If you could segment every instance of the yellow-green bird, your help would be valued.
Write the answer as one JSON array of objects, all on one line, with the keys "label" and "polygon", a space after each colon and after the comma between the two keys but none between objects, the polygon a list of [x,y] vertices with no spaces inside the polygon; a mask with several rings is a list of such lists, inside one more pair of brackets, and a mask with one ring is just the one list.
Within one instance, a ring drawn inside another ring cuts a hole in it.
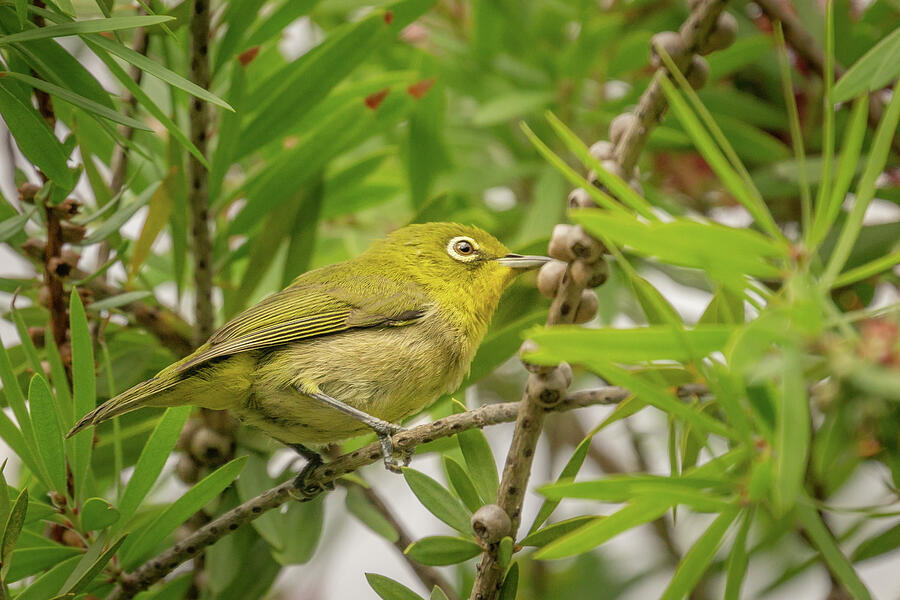
[{"label": "yellow-green bird", "polygon": [[492,235],[478,228],[451,223],[431,223],[405,226],[374,244],[357,258],[304,273],[286,288],[235,316],[192,354],[160,371],[156,376],[116,396],[83,417],[67,435],[144,406],[167,407],[188,404],[211,409],[227,409],[240,420],[293,447],[310,461],[307,469],[322,462],[316,453],[309,449],[374,430],[380,438],[386,468],[397,470],[389,436],[403,429],[398,423],[458,387],[467,371],[505,288],[523,271],[543,265],[548,257],[515,255]]}]

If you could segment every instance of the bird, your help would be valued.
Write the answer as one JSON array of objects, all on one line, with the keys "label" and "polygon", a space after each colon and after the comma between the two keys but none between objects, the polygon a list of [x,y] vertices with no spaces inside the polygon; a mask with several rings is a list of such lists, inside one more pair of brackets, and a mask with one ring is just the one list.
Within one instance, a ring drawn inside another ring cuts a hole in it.
[{"label": "bird", "polygon": [[503,293],[520,272],[541,267],[549,257],[516,255],[491,234],[477,227],[443,222],[406,225],[377,241],[357,257],[301,274],[291,284],[230,319],[194,352],[85,414],[67,434],[67,438],[109,419],[143,407],[173,407],[187,404],[209,409],[226,409],[242,422],[291,447],[308,460],[297,481],[323,462],[316,449],[374,430],[380,441],[385,468],[396,472],[401,468],[393,453],[390,436],[404,429],[400,423],[461,385]]}]

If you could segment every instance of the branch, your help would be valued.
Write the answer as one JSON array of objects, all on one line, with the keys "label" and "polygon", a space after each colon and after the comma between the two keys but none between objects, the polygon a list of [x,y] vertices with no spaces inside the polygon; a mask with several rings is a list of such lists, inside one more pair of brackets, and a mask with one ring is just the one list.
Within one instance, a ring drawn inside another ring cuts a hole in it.
[{"label": "branch", "polygon": [[[534,373],[530,375],[507,456],[496,502],[509,516],[513,538],[518,530],[523,502],[529,479],[535,448],[543,426],[545,408],[540,396],[547,390],[551,382],[565,376],[559,367],[544,374]],[[613,154],[626,179],[630,179],[638,158],[652,130],[662,117],[667,106],[660,81],[669,74],[662,65],[657,70],[650,84],[641,97],[629,126],[616,143]],[[699,0],[679,31],[684,50],[675,60],[678,67],[685,73],[694,56],[705,44],[726,4],[725,0]],[[550,308],[546,324],[573,323],[585,287],[577,282],[572,268],[580,258],[570,260]],[[493,600],[499,593],[505,574],[499,564],[499,544],[491,544],[482,554],[469,600]],[[553,254],[554,239],[551,235],[550,253]]]},{"label": "branch", "polygon": [[[366,446],[341,456],[312,470],[307,477],[308,488],[301,490],[296,488],[293,479],[269,490],[216,518],[186,538],[145,563],[131,573],[124,575],[117,587],[107,596],[107,600],[126,600],[160,580],[182,563],[195,556],[205,548],[247,523],[293,498],[307,502],[322,493],[326,485],[349,473],[381,460],[381,443],[374,442]],[[411,451],[419,445],[475,428],[482,428],[515,420],[520,413],[521,401],[483,406],[477,409],[453,415],[414,427],[393,436],[392,441],[396,453],[401,454]],[[594,405],[611,405],[619,403],[630,395],[629,391],[621,387],[609,386],[573,392],[547,411],[561,412]]]},{"label": "branch", "polygon": [[[188,158],[188,176],[190,183],[188,198],[190,207],[192,244],[196,293],[195,306],[196,329],[195,342],[198,347],[213,334],[214,318],[212,299],[212,253],[208,213],[209,202],[208,193],[208,179],[206,167],[192,154]],[[194,0],[190,26],[191,48],[190,70],[192,82],[207,90],[211,83],[208,50],[210,19],[209,0]],[[202,155],[206,156],[210,120],[209,105],[201,99],[195,97],[190,100],[190,139]]]},{"label": "branch", "polygon": [[417,562],[404,552],[414,540],[398,520],[391,509],[374,489],[349,480],[341,480],[342,484],[349,488],[354,487],[358,488],[366,498],[394,529],[398,535],[398,539],[393,544],[410,567],[429,591],[436,587],[440,588],[449,600],[459,600],[453,588],[435,568]]},{"label": "branch", "polygon": [[[769,20],[781,22],[786,40],[795,51],[808,63],[813,66],[821,77],[825,77],[826,61],[825,53],[818,43],[808,32],[801,21],[789,10],[787,5],[777,0],[759,0],[757,3]],[[884,106],[880,94],[874,92],[870,94],[870,101],[868,107],[868,122],[874,129],[880,121]],[[845,69],[835,61],[834,66],[834,79],[838,79],[844,74]],[[894,137],[892,145],[896,151],[900,153],[900,137]]]},{"label": "branch", "polygon": [[[661,120],[667,108],[667,103],[663,94],[661,80],[669,75],[666,67],[659,67],[656,71],[650,84],[642,95],[638,104],[632,113],[636,117],[617,143],[615,150],[615,158],[626,174],[630,174],[653,129]],[[680,29],[681,38],[684,45],[684,51],[672,57],[681,72],[686,74],[691,62],[692,56],[700,50],[716,23],[726,4],[725,0],[704,0],[698,2]]]}]

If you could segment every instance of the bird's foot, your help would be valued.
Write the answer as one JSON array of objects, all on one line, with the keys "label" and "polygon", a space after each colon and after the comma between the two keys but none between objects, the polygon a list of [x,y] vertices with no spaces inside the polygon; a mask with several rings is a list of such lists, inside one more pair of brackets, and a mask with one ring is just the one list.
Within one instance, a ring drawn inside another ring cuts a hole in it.
[{"label": "bird's foot", "polygon": [[309,477],[314,470],[324,464],[324,461],[319,454],[299,444],[294,444],[290,446],[306,459],[307,463],[294,479],[293,482],[291,495],[298,500],[307,500],[320,494],[321,492],[334,489],[334,483],[330,481],[325,483],[309,483]]},{"label": "bird's foot", "polygon": [[401,452],[400,460],[393,458],[393,445],[391,436],[397,433],[408,430],[405,427],[384,421],[372,426],[378,436],[381,447],[385,469],[394,473],[402,473],[402,468],[409,465],[412,455],[412,451],[405,450]]}]

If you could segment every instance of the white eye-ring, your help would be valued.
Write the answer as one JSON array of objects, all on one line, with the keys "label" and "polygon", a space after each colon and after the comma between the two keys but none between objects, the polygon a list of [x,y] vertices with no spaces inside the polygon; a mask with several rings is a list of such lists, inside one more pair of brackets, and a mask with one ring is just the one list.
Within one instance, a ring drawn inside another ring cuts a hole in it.
[{"label": "white eye-ring", "polygon": [[448,254],[453,258],[461,262],[470,262],[477,259],[477,255],[479,248],[477,244],[472,238],[465,236],[458,236],[450,240],[447,247]]}]

